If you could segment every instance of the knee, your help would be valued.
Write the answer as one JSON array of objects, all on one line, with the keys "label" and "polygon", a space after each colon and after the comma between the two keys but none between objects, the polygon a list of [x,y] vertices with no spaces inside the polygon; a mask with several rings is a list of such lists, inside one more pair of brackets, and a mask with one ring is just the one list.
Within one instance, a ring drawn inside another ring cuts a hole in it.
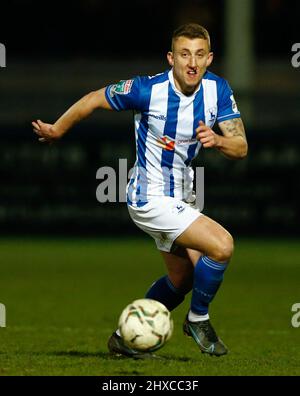
[{"label": "knee", "polygon": [[228,233],[225,233],[227,234],[221,237],[218,242],[212,258],[217,261],[220,262],[228,262],[232,256],[234,249],[234,241],[232,236]]}]

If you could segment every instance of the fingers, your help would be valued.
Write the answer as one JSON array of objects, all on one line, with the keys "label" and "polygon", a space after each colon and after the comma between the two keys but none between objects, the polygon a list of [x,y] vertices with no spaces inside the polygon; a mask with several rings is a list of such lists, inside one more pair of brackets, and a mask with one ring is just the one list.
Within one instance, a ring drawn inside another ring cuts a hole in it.
[{"label": "fingers", "polygon": [[38,122],[33,121],[32,123],[33,129],[36,134],[40,135],[40,126],[36,123]]},{"label": "fingers", "polygon": [[35,121],[32,122],[33,130],[37,135],[42,136],[42,133],[40,125],[39,126],[38,121],[41,121],[39,120],[35,122]]},{"label": "fingers", "polygon": [[33,120],[32,125],[34,128],[34,129],[39,130],[40,128],[38,123],[34,121]]},{"label": "fingers", "polygon": [[208,142],[214,140],[214,136],[211,130],[209,131],[201,132],[196,135],[196,139],[200,141],[203,144]]},{"label": "fingers", "polygon": [[210,140],[212,140],[212,136],[207,134],[198,134],[198,140],[202,141],[200,142],[202,143],[206,142]]},{"label": "fingers", "polygon": [[199,120],[199,125],[196,129],[196,132],[203,132],[211,129],[201,120],[200,122]]},{"label": "fingers", "polygon": [[205,123],[201,120],[199,121],[199,125],[196,129],[196,135],[198,140],[200,140],[203,144],[202,140],[206,138],[211,138],[211,137],[214,133],[209,126],[205,125]]},{"label": "fingers", "polygon": [[211,146],[213,145],[213,141],[211,139],[207,138],[205,139],[201,139],[200,141],[203,147]]},{"label": "fingers", "polygon": [[214,136],[210,133],[199,133],[197,136],[197,138],[200,142],[204,148],[207,147],[213,147],[215,144],[215,140]]},{"label": "fingers", "polygon": [[211,130],[210,131],[210,132],[199,133],[197,136],[197,138],[201,143],[204,148],[218,147],[219,141],[219,136],[216,134]]},{"label": "fingers", "polygon": [[197,140],[199,140],[204,148],[213,147],[214,147],[215,143],[215,134],[209,126],[208,126],[201,120],[200,122],[199,120],[199,125],[196,129],[196,136]]},{"label": "fingers", "polygon": [[210,130],[205,130],[207,131],[197,133],[197,137],[201,139],[202,138],[208,137],[213,135],[212,131]]},{"label": "fingers", "polygon": [[202,143],[203,148],[210,148],[214,147],[214,144],[212,142],[208,142],[206,143]]},{"label": "fingers", "polygon": [[45,132],[45,127],[43,131],[43,126],[45,126],[45,124],[40,120],[35,120],[37,121],[32,121],[33,131],[39,136],[38,141],[42,143],[52,143],[52,139],[50,137],[49,138]]}]

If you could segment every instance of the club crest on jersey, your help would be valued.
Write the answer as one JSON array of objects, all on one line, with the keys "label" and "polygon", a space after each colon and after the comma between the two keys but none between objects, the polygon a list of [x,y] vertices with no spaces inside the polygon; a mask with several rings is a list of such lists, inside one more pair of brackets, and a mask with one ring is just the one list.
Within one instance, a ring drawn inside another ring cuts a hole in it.
[{"label": "club crest on jersey", "polygon": [[175,149],[175,141],[171,138],[168,136],[166,135],[162,137],[157,139],[157,145],[162,148],[169,151],[174,151]]},{"label": "club crest on jersey", "polygon": [[216,119],[217,115],[217,109],[216,107],[212,107],[210,108],[206,111],[207,117],[208,115],[208,120],[210,123],[214,123]]},{"label": "club crest on jersey", "polygon": [[122,80],[117,83],[113,85],[112,86],[110,90],[110,96],[112,97],[116,94],[117,94],[125,95],[131,92],[132,85],[134,80]]}]

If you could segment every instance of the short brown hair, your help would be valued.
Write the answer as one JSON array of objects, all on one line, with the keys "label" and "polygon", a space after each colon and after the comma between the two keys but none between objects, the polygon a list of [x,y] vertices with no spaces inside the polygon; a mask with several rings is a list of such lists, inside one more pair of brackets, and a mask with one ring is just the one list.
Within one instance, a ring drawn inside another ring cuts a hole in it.
[{"label": "short brown hair", "polygon": [[208,44],[209,52],[211,48],[209,32],[202,26],[198,24],[194,23],[188,23],[179,27],[173,32],[172,39],[172,51],[174,47],[174,42],[177,38],[182,37],[191,38],[189,39],[201,38],[207,40]]}]

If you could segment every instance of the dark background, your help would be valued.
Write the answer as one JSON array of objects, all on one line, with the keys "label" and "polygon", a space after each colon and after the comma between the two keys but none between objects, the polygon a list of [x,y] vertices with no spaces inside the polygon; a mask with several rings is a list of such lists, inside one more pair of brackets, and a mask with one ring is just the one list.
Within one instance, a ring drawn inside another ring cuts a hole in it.
[{"label": "dark background", "polygon": [[[106,1],[98,0],[52,1],[40,2],[33,0],[11,0],[2,7],[1,30],[1,38],[8,48],[10,56],[26,59],[34,57],[49,59],[81,58],[86,57],[90,60],[96,59],[119,60],[120,56],[127,58],[161,57],[169,48],[171,35],[174,29],[183,23],[194,21],[206,26],[212,37],[213,49],[219,57],[224,55],[224,11],[226,0],[178,0],[166,1],[154,0]],[[289,57],[291,44],[299,41],[299,23],[300,6],[298,2],[278,0],[254,0],[255,16],[253,21],[255,38],[255,50],[257,57],[277,59]]]},{"label": "dark background", "polygon": [[[1,8],[0,42],[5,44],[7,53],[6,68],[0,68],[0,233],[5,234],[108,234],[141,233],[130,220],[124,203],[97,203],[96,189],[100,181],[96,180],[96,172],[99,167],[112,166],[118,171],[118,158],[128,158],[128,169],[134,164],[135,148],[132,114],[98,111],[79,125],[57,145],[45,146],[39,144],[31,129],[31,120],[39,118],[46,122],[52,122],[75,101],[88,92],[112,82],[139,74],[156,74],[169,68],[164,55],[169,50],[172,31],[181,23],[194,22],[202,24],[210,31],[215,59],[211,70],[233,81],[225,72],[226,53],[225,36],[227,27],[225,21],[226,1],[177,0],[169,1],[98,1],[94,0],[55,2],[26,1],[11,1]],[[201,150],[194,166],[205,166],[205,213],[238,235],[299,235],[299,164],[300,160],[299,109],[300,70],[291,66],[292,44],[300,41],[300,32],[297,18],[300,14],[300,3],[277,0],[253,0],[254,12],[251,20],[254,57],[253,84],[245,90],[231,84],[245,123],[249,144],[249,158],[237,162],[227,160],[214,151]]]}]

